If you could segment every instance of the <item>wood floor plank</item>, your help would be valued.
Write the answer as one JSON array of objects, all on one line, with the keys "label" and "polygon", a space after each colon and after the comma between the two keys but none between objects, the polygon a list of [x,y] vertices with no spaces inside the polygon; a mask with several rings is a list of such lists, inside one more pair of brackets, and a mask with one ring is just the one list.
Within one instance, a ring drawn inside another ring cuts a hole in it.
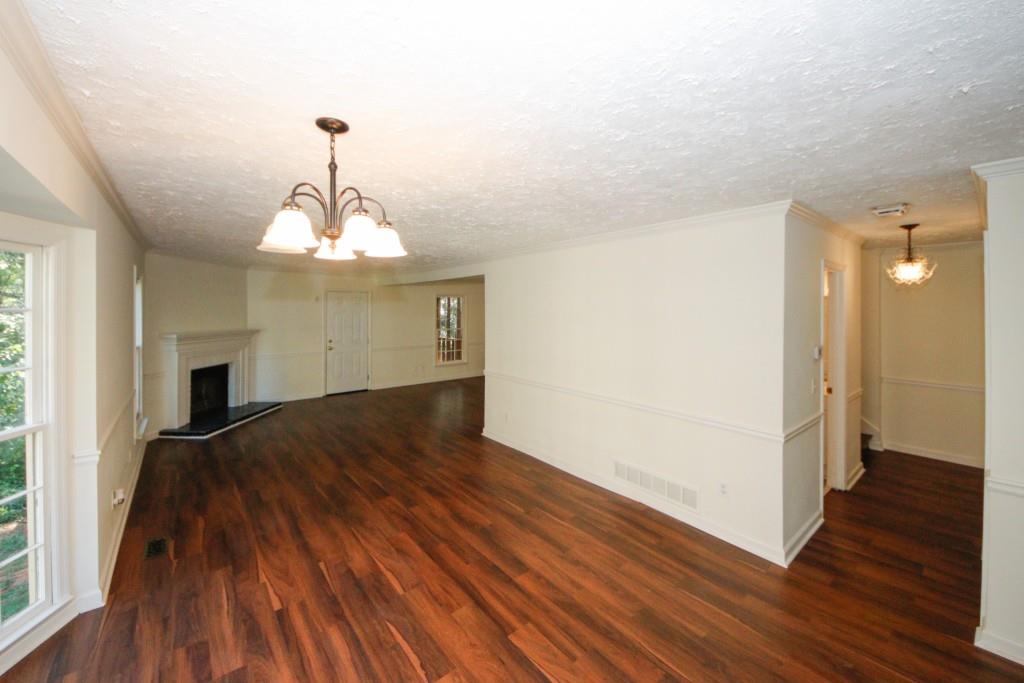
[{"label": "wood floor plank", "polygon": [[[470,379],[297,402],[206,442],[159,441],[149,444],[105,607],[78,617],[0,679],[7,681],[216,681],[227,683],[246,681],[664,681],[1022,681],[1024,668],[974,647],[971,641],[978,619],[983,480],[980,470],[893,453],[875,454],[853,493],[829,492],[825,502],[826,523],[787,570],[482,436],[483,379]],[[153,538],[167,538],[167,554],[144,557],[144,545]]]}]

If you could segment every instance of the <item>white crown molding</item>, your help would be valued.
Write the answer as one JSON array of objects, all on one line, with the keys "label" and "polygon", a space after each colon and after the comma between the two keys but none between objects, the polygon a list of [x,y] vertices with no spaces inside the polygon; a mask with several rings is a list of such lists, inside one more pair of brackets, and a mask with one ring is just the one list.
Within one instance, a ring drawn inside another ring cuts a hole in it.
[{"label": "white crown molding", "polygon": [[844,228],[837,223],[826,216],[797,201],[792,201],[787,213],[803,219],[841,238],[855,243],[862,246],[866,242],[864,237]]},{"label": "white crown molding", "polygon": [[1018,157],[992,162],[974,165],[971,168],[972,173],[986,181],[993,178],[1020,174],[1024,174],[1024,157]]},{"label": "white crown molding", "polygon": [[988,226],[987,205],[987,184],[990,179],[1020,174],[1024,174],[1024,156],[1014,158],[974,165],[971,169],[978,204],[979,216],[982,228],[986,230]]},{"label": "white crown molding", "polygon": [[63,139],[127,229],[144,249],[150,243],[142,234],[86,134],[77,112],[67,98],[29,16],[19,0],[0,1],[0,44],[20,77]]},{"label": "white crown molding", "polygon": [[538,245],[502,251],[483,258],[466,260],[442,265],[404,270],[390,274],[391,279],[381,279],[378,284],[409,284],[418,277],[435,277],[439,280],[452,278],[433,275],[456,269],[462,269],[467,272],[457,278],[484,274],[484,265],[514,257],[569,249],[623,239],[672,232],[719,223],[766,216],[783,218],[796,202],[789,199],[758,205],[614,230]]}]

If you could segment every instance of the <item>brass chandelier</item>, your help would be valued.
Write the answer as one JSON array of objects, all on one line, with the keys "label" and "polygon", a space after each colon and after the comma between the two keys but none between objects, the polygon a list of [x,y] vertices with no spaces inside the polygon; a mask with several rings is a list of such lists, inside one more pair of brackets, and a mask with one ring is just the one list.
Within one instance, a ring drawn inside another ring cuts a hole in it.
[{"label": "brass chandelier", "polygon": [[[337,164],[335,160],[335,136],[349,131],[349,125],[337,118],[321,117],[316,120],[316,125],[330,135],[329,190],[327,197],[314,185],[308,182],[298,182],[284,200],[272,224],[266,229],[263,239],[256,249],[272,253],[303,254],[309,249],[317,248],[314,257],[327,260],[353,260],[357,258],[355,252],[363,252],[367,257],[389,258],[403,256],[407,254],[382,205],[350,185],[337,192]],[[311,222],[298,201],[299,197],[311,199],[318,203],[323,212],[324,226],[318,239],[314,233]],[[374,206],[380,213],[380,220],[373,219],[366,205]],[[351,210],[342,230],[342,219],[350,206]],[[350,192],[353,196],[343,202]]]},{"label": "brass chandelier", "polygon": [[899,226],[907,232],[907,244],[905,250],[891,262],[886,271],[891,280],[898,285],[920,285],[932,277],[937,265],[912,247],[911,233],[919,224],[904,224]]}]

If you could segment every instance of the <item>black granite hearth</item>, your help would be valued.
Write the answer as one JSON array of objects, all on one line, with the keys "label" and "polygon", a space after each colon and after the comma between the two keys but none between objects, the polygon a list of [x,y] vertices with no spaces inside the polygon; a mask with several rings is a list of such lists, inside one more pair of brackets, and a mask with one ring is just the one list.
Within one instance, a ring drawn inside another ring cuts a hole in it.
[{"label": "black granite hearth", "polygon": [[205,412],[194,416],[189,423],[179,428],[164,429],[159,432],[159,437],[202,439],[207,438],[215,434],[281,407],[282,403],[278,402],[252,402],[242,406],[222,408]]}]

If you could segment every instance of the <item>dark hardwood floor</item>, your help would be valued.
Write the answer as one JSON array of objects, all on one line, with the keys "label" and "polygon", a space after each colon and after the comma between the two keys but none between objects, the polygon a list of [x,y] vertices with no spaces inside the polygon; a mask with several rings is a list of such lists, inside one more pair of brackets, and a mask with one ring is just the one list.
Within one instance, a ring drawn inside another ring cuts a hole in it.
[{"label": "dark hardwood floor", "polygon": [[[106,607],[80,616],[9,673],[3,681],[298,680],[425,681],[896,680],[1024,680],[1024,669],[970,644],[978,617],[982,478],[981,471],[892,453],[876,455],[854,493],[827,495],[826,524],[787,571],[650,510],[481,437],[484,380],[474,379],[298,402],[205,443],[158,440],[149,446]],[[155,536],[168,538],[168,554],[145,559],[144,543]]]}]

